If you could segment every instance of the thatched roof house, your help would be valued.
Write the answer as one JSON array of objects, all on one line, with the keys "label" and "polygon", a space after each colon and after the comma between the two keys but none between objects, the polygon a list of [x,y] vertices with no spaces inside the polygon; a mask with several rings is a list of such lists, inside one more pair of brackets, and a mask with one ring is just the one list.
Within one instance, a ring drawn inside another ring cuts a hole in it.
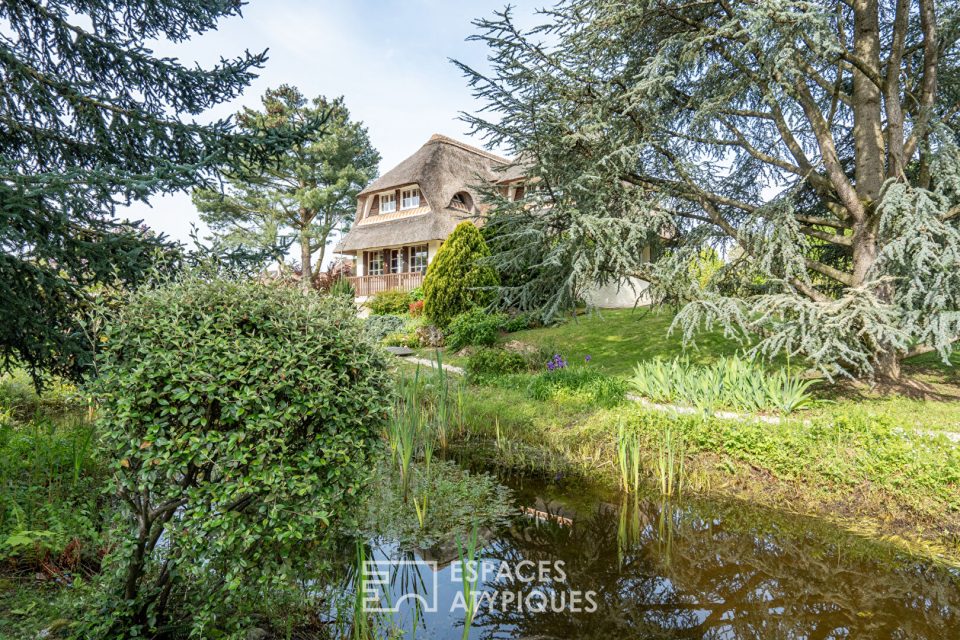
[{"label": "thatched roof house", "polygon": [[356,257],[357,265],[354,281],[359,296],[363,297],[388,289],[412,289],[420,284],[427,265],[448,235],[462,220],[474,220],[485,210],[478,187],[486,183],[501,182],[505,170],[511,169],[511,162],[507,159],[441,135],[433,135],[419,150],[383,175],[359,194],[354,225],[334,249],[338,253]]},{"label": "thatched roof house", "polygon": [[[336,253],[354,258],[356,276],[350,278],[361,300],[379,292],[396,289],[409,290],[421,285],[427,268],[442,243],[463,220],[479,221],[479,217],[485,210],[479,187],[495,183],[504,197],[515,201],[523,197],[527,181],[523,159],[513,161],[441,135],[433,135],[420,149],[371,184],[359,194],[355,223],[335,248]],[[597,306],[632,306],[643,293],[647,283],[630,281],[626,286],[612,285],[587,292],[586,296]]]}]

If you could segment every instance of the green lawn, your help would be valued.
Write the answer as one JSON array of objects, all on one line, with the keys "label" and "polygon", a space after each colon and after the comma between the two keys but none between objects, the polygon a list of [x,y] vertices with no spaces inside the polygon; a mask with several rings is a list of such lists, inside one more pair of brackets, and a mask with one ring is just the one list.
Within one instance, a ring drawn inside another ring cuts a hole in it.
[{"label": "green lawn", "polygon": [[[630,377],[637,362],[657,357],[668,358],[685,355],[694,363],[706,364],[723,356],[733,355],[745,348],[718,331],[699,333],[695,343],[685,349],[679,332],[668,333],[674,316],[670,310],[642,307],[634,309],[603,310],[567,319],[557,325],[505,334],[500,339],[501,343],[518,341],[539,347],[544,353],[561,353],[571,365],[585,364],[585,357],[590,356],[589,367],[611,376]],[[806,412],[811,417],[825,417],[837,412],[855,408],[871,416],[885,416],[904,429],[960,432],[960,354],[955,354],[951,366],[944,364],[936,354],[929,354],[909,360],[903,368],[911,379],[927,385],[940,397],[920,399],[887,393],[876,393],[864,385],[854,386],[843,380],[834,385],[826,381],[814,387],[819,406]],[[467,358],[444,352],[443,362],[464,367]],[[420,352],[421,357],[434,358],[434,351],[425,349]]]},{"label": "green lawn", "polygon": [[591,356],[591,366],[609,375],[628,376],[638,361],[658,357],[669,358],[686,354],[692,362],[705,363],[725,355],[732,355],[742,348],[736,341],[724,337],[721,331],[708,332],[697,336],[696,344],[684,350],[680,331],[667,335],[674,314],[666,309],[653,309],[648,306],[631,309],[602,310],[568,320],[557,326],[521,331],[505,336],[504,341],[519,340],[561,353],[571,362],[583,363],[587,355]]}]

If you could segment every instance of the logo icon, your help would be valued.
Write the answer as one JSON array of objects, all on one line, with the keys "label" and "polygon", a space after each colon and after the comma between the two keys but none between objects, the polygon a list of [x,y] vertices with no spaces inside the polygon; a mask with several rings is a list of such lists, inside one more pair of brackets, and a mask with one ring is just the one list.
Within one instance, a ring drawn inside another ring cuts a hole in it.
[{"label": "logo icon", "polygon": [[[399,613],[404,602],[409,600],[412,606],[426,613],[434,613],[438,611],[438,567],[436,562],[423,560],[366,560],[363,565],[362,586],[362,604],[364,611],[372,613]],[[429,586],[425,579],[431,580]]]}]

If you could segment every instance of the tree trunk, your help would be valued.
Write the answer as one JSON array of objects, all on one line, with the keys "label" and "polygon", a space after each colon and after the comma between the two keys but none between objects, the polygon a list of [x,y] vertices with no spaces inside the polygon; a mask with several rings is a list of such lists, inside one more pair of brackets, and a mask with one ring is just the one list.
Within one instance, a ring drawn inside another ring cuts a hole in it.
[{"label": "tree trunk", "polygon": [[893,382],[899,382],[901,377],[901,354],[894,349],[890,348],[877,354],[877,359],[875,364],[877,377],[881,379]]},{"label": "tree trunk", "polygon": [[[879,249],[875,226],[875,215],[871,215],[870,220],[855,225],[853,231],[853,286],[863,285],[867,280],[870,272],[876,261]],[[876,350],[873,357],[876,373],[878,377],[892,381],[898,381],[901,374],[900,362],[903,355],[891,345],[876,345]],[[878,286],[876,292],[877,296],[882,302],[889,303],[893,300],[893,284],[885,283]]]},{"label": "tree trunk", "polygon": [[878,7],[877,0],[854,0],[854,54],[866,69],[854,67],[852,103],[854,120],[853,132],[855,159],[855,178],[857,194],[868,210],[872,210],[885,178],[884,155],[884,139],[882,121],[881,91],[875,80],[880,77],[880,43]]},{"label": "tree trunk", "polygon": [[301,208],[300,212],[302,224],[300,231],[301,265],[301,287],[305,290],[310,290],[312,287],[312,278],[313,274],[312,265],[312,256],[309,233],[309,217],[306,208]]},{"label": "tree trunk", "polygon": [[[855,217],[853,229],[853,245],[852,286],[862,286],[867,282],[880,250],[877,234],[880,193],[889,169],[898,175],[901,171],[902,145],[895,143],[889,149],[886,143],[903,135],[897,122],[892,122],[886,139],[883,128],[883,109],[881,83],[879,8],[877,0],[854,0],[853,54],[860,63],[853,68],[852,107],[854,118],[855,187],[858,199],[863,205],[863,214]],[[873,357],[876,373],[879,377],[895,381],[900,379],[900,360],[902,356],[892,345],[878,344]],[[893,297],[892,285],[885,284],[878,287],[876,293],[881,302],[890,303]],[[895,118],[902,118],[898,102],[891,99],[886,106]],[[889,168],[885,161],[890,150],[895,157],[889,159]]]}]

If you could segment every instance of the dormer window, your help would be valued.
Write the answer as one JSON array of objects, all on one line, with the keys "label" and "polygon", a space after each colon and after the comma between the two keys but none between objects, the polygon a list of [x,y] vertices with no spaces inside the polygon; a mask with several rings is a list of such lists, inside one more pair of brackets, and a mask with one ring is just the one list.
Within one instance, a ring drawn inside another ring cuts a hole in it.
[{"label": "dormer window", "polygon": [[416,187],[411,189],[404,189],[401,193],[401,210],[416,208],[420,206],[420,191]]},{"label": "dormer window", "polygon": [[456,193],[451,200],[450,207],[456,209],[469,212],[472,208],[473,202],[469,193],[465,192]]},{"label": "dormer window", "polygon": [[380,197],[379,208],[379,214],[396,212],[396,196],[394,192],[382,194]]}]

